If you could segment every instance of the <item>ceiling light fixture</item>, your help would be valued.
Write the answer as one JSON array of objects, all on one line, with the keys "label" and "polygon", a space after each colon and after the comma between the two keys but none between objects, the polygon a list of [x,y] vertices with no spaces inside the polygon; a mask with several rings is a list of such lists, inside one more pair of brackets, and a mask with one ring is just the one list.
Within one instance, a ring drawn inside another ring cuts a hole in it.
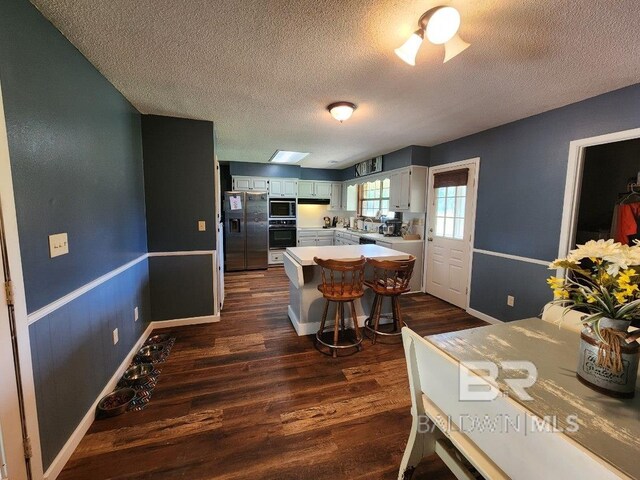
[{"label": "ceiling light fixture", "polygon": [[355,109],[357,108],[355,104],[350,102],[342,101],[333,103],[327,106],[327,110],[331,113],[332,117],[337,120],[341,123],[351,117]]},{"label": "ceiling light fixture", "polygon": [[309,155],[309,153],[301,152],[276,150],[272,156],[269,160],[269,162],[274,163],[293,164],[298,162],[304,158]]},{"label": "ceiling light fixture", "polygon": [[395,50],[396,55],[409,65],[415,66],[415,58],[426,34],[428,40],[432,43],[438,45],[444,44],[445,50],[445,57],[443,63],[445,63],[463,51],[471,45],[465,41],[457,34],[460,24],[460,14],[454,7],[439,6],[431,9],[424,13],[418,21],[419,29],[415,31],[403,45]]}]

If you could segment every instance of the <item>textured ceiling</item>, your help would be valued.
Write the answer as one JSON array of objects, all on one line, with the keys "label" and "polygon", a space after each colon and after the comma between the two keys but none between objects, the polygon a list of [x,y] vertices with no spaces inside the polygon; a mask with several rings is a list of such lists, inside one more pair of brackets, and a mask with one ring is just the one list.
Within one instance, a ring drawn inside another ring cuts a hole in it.
[{"label": "textured ceiling", "polygon": [[[337,168],[411,144],[433,145],[638,82],[640,69],[640,10],[637,0],[453,0],[447,3],[427,0],[135,0],[32,0],[35,6],[142,112],[215,121],[219,160],[266,162],[276,149],[309,151],[303,166]],[[462,15],[461,36],[473,45],[447,64],[442,64],[443,49],[425,42],[418,55],[416,68],[405,65],[392,50],[403,43],[423,11],[442,3],[455,6]],[[350,121],[340,125],[324,110],[327,104],[344,99],[359,105]]]}]

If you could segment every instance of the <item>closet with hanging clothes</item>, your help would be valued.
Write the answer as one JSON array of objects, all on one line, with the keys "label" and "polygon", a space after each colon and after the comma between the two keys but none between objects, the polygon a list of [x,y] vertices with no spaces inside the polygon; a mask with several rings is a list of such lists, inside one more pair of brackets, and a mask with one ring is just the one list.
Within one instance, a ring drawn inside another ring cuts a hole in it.
[{"label": "closet with hanging clothes", "polygon": [[589,147],[585,149],[584,161],[575,244],[582,244],[590,240],[608,239],[612,238],[624,244],[630,244],[636,239],[640,239],[640,186],[638,179],[640,168],[640,139],[623,141]]}]

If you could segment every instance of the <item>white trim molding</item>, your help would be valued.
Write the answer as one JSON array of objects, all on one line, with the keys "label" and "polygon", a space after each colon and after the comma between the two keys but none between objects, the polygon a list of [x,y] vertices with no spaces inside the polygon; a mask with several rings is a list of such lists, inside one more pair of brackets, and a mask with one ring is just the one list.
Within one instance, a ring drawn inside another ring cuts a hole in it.
[{"label": "white trim molding", "polygon": [[135,259],[105,274],[73,291],[32,313],[27,316],[29,325],[34,323],[78,298],[136,265],[141,262],[151,257],[187,256],[198,255],[211,255],[214,259],[214,278],[216,266],[215,264],[216,250],[210,251],[187,251],[165,252],[154,252],[146,253]]},{"label": "white trim molding", "polygon": [[466,312],[475,317],[491,324],[498,324],[496,325],[506,323],[496,318],[471,308],[467,308]]},{"label": "white trim molding", "polygon": [[152,328],[167,328],[180,326],[193,325],[212,323],[220,322],[220,314],[214,315],[194,317],[184,318],[180,319],[160,320],[156,320],[151,322]]},{"label": "white trim molding", "polygon": [[31,441],[32,448],[31,469],[32,478],[37,479],[42,478],[43,470],[40,438],[36,402],[31,349],[24,282],[14,193],[8,139],[3,102],[2,92],[0,87],[0,206],[4,223],[4,231],[8,257],[7,262],[14,288],[14,311],[16,326],[16,336],[19,352],[17,361],[20,367],[20,371],[25,412],[27,433]]},{"label": "white trim molding", "polygon": [[55,480],[64,467],[95,419],[95,413],[97,405],[101,398],[113,391],[124,372],[153,329],[153,323],[150,323],[141,336],[135,343],[118,368],[95,400],[53,461],[47,470],[44,475],[45,480]]},{"label": "white trim molding", "polygon": [[475,248],[472,250],[476,253],[503,258],[529,263],[540,265],[548,267],[551,262],[547,260],[543,260],[503,253]]},{"label": "white trim molding", "polygon": [[115,389],[117,384],[124,372],[146,340],[154,330],[168,328],[191,325],[220,322],[220,315],[210,316],[196,317],[163,321],[156,321],[150,322],[145,330],[133,346],[118,368],[102,390],[51,464],[44,475],[44,480],[55,480],[66,464],[95,419],[95,413],[98,402],[106,395]]},{"label": "white trim molding", "polygon": [[577,226],[578,203],[581,188],[585,149],[591,146],[640,138],[640,128],[637,128],[571,141],[569,145],[569,150],[567,171],[565,185],[561,230],[558,252],[558,258],[564,258],[573,246],[575,239],[575,234]]},{"label": "white trim molding", "polygon": [[40,309],[28,315],[28,321],[30,325],[57,310],[88,292],[129,269],[148,258],[146,253],[139,257],[96,279],[88,283],[64,296]]},{"label": "white trim molding", "polygon": [[214,250],[195,250],[193,251],[182,251],[160,252],[149,252],[148,255],[150,257],[162,257],[183,256],[208,255],[214,255],[215,257],[216,251]]}]

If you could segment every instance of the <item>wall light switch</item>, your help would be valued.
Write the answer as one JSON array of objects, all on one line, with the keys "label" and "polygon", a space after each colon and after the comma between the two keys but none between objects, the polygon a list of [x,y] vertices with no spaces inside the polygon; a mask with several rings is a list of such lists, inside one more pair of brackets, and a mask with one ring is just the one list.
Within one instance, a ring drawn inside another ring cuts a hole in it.
[{"label": "wall light switch", "polygon": [[508,295],[507,298],[507,305],[511,307],[513,307],[515,302],[515,297],[510,295]]},{"label": "wall light switch", "polygon": [[139,318],[139,311],[137,305],[134,309],[134,321],[137,321]]},{"label": "wall light switch", "polygon": [[205,231],[206,231],[206,222],[204,221],[198,221],[198,231],[202,232]]},{"label": "wall light switch", "polygon": [[118,343],[119,339],[118,328],[117,328],[113,330],[113,344],[115,345]]},{"label": "wall light switch", "polygon": [[49,235],[49,240],[50,258],[52,258],[67,254],[69,253],[68,237],[67,233],[60,233],[60,234]]}]

